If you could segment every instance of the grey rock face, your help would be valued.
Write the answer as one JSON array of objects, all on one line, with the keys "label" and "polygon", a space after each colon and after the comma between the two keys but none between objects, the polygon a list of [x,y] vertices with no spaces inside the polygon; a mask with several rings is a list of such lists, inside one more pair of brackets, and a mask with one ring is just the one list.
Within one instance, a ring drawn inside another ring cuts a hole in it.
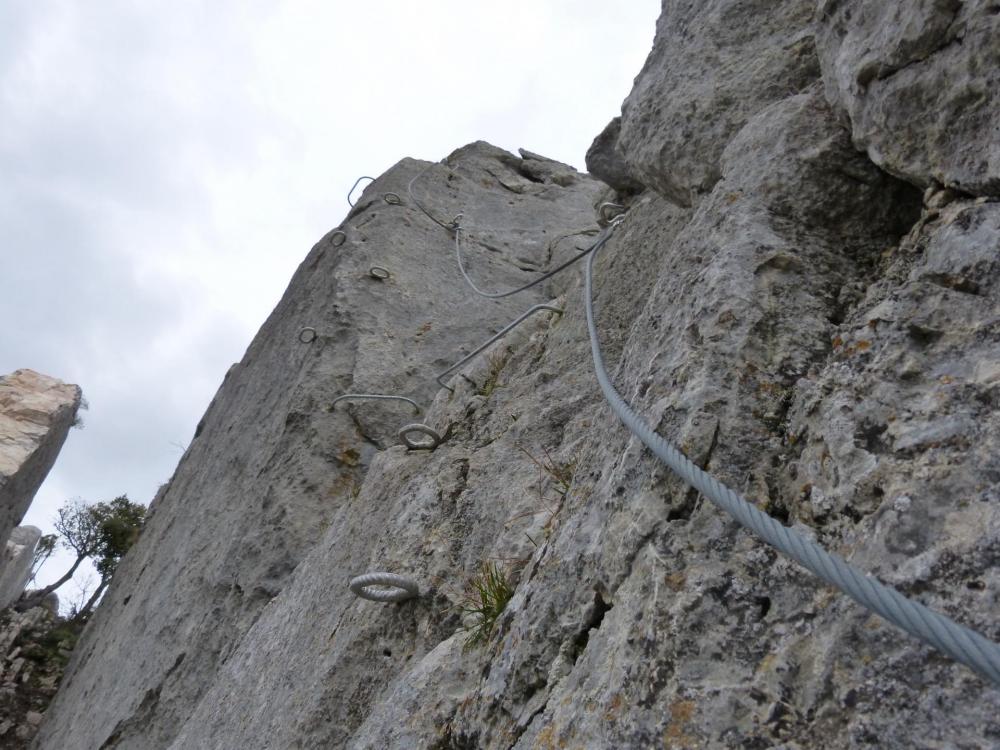
[{"label": "grey rock face", "polygon": [[0,609],[4,609],[20,597],[30,577],[34,551],[41,536],[41,530],[33,526],[19,526],[12,531],[6,545],[3,556],[0,560]]},{"label": "grey rock face", "polygon": [[881,168],[923,187],[937,183],[976,195],[1000,196],[1000,29],[1000,16],[993,1],[923,0],[901,4],[871,0],[823,1],[818,3],[817,38],[827,96],[849,115],[854,140]]},{"label": "grey rock face", "polygon": [[707,193],[721,176],[720,159],[724,147],[751,116],[769,104],[799,92],[819,77],[812,27],[814,4],[811,0],[710,0],[703,2],[664,0],[652,50],[622,107],[621,128],[617,148],[622,153],[632,177],[680,205],[690,205],[701,195]]},{"label": "grey rock face", "polygon": [[[357,493],[367,472],[391,454],[397,428],[415,419],[408,405],[388,402],[341,402],[332,413],[328,404],[344,392],[403,394],[426,406],[439,389],[433,376],[548,293],[539,288],[519,298],[483,301],[467,293],[455,264],[451,236],[418,211],[405,190],[411,178],[427,170],[413,186],[416,199],[446,220],[464,210],[467,238],[463,246],[469,271],[487,287],[510,288],[531,279],[533,271],[572,251],[572,241],[557,238],[589,225],[601,185],[561,164],[533,156],[523,159],[479,142],[461,149],[439,166],[406,159],[367,188],[345,223],[314,247],[293,278],[288,291],[239,364],[232,367],[172,479],[153,502],[143,537],[115,574],[113,583],[74,653],[66,682],[43,724],[38,746],[66,748],[152,748],[168,746],[223,669],[228,671],[242,660],[236,651],[262,613],[273,612],[254,632],[285,630],[303,665],[321,665],[308,637],[325,644],[333,629],[291,637],[291,631],[330,618],[329,607],[353,605],[339,579],[358,564],[358,543],[370,553],[384,532],[376,526],[361,534],[355,530],[389,508],[367,507],[368,495]],[[313,615],[297,623],[304,611],[278,608],[273,601],[311,550],[332,534],[343,560],[308,581]],[[303,345],[296,337],[305,326],[316,328],[317,340]],[[368,274],[372,264],[388,268],[391,277],[380,282]],[[267,666],[253,678],[272,685],[278,672]],[[444,434],[449,424],[435,416],[419,416]],[[338,570],[338,598],[331,598],[330,572]],[[402,205],[387,204],[382,195],[391,191],[402,197]],[[278,655],[269,645],[257,658]],[[81,714],[96,694],[103,698]]]},{"label": "grey rock face", "polygon": [[0,543],[5,542],[23,517],[36,493],[55,461],[76,415],[81,399],[81,390],[77,387],[26,368],[0,378]]},{"label": "grey rock face", "polygon": [[621,124],[621,117],[615,117],[595,139],[586,154],[586,163],[588,171],[621,193],[640,193],[644,186],[629,174],[627,165],[618,147]]},{"label": "grey rock face", "polygon": [[[346,242],[334,253],[334,233],[314,249],[240,367],[232,371],[135,551],[125,561],[71,664],[71,675],[42,725],[38,748],[351,748],[766,747],[989,747],[1000,741],[1000,689],[867,613],[746,533],[652,458],[610,412],[594,381],[578,268],[503,307],[479,301],[458,277],[450,234],[411,206],[404,185],[423,166],[406,160],[368,189],[345,224]],[[811,46],[811,9],[801,4],[666,3],[654,49],[624,112],[617,152],[650,189],[635,198],[597,263],[595,299],[602,351],[623,398],[694,461],[780,519],[909,595],[998,641],[1000,595],[1000,424],[1000,203],[943,189],[921,193],[859,152],[841,110],[824,96]],[[416,183],[415,194],[443,222],[463,211],[471,274],[485,288],[509,288],[589,242],[585,235],[553,240],[594,225],[602,186],[528,151],[518,158],[480,142],[461,149]],[[430,404],[421,419],[448,436],[433,452],[390,445],[393,429],[411,416],[376,403],[349,406],[352,419],[319,411],[332,395],[351,389],[391,390]],[[515,588],[484,647],[463,650],[465,586],[484,560],[503,563]],[[430,378],[532,303],[555,300],[565,313],[533,317],[437,389]],[[352,576],[379,570],[417,580],[422,596],[397,605],[362,601],[347,589]],[[286,343],[303,324],[323,334],[307,355]],[[371,286],[364,270],[373,261],[392,269],[391,285]],[[277,554],[295,544],[280,575],[268,577]],[[271,587],[252,604],[233,605],[263,583]],[[381,203],[386,189],[404,196],[405,207]]]}]

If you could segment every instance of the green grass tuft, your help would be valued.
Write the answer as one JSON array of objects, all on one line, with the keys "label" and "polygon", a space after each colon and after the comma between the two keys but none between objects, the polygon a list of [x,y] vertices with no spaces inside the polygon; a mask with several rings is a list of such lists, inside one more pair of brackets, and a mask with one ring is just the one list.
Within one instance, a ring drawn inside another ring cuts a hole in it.
[{"label": "green grass tuft", "polygon": [[484,644],[489,640],[495,628],[497,620],[512,596],[514,590],[507,567],[495,562],[484,561],[479,570],[468,582],[460,607],[462,612],[476,616],[477,620],[475,624],[467,629],[468,635],[465,642],[465,651]]},{"label": "green grass tuft", "polygon": [[488,363],[489,367],[486,378],[482,386],[478,389],[477,393],[488,398],[494,391],[498,384],[500,374],[507,362],[507,353],[501,350],[493,353],[489,356]]}]

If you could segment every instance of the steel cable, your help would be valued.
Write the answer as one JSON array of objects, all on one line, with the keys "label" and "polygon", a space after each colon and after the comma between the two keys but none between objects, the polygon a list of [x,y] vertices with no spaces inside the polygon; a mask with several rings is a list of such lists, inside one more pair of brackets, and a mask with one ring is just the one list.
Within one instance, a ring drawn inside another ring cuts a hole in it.
[{"label": "steel cable", "polygon": [[[496,299],[508,297],[531,288],[543,282],[582,259],[594,249],[594,245],[589,246],[557,267],[528,283],[511,291],[492,293],[483,291],[477,287],[468,274],[463,263],[461,253],[461,234],[463,230],[461,226],[456,226],[454,230],[455,238],[456,257],[460,272],[465,280],[475,293],[485,298]],[[575,234],[583,234],[582,231]],[[565,237],[574,235],[565,235]]]},{"label": "steel cable", "polygon": [[595,243],[585,268],[584,298],[588,330],[596,375],[603,394],[617,417],[635,435],[670,469],[721,509],[733,516],[740,524],[826,582],[885,619],[969,667],[1000,687],[1000,645],[934,611],[855,569],[839,556],[829,552],[760,510],[692,462],[670,443],[658,434],[625,402],[612,383],[605,367],[598,341],[593,304],[593,265],[599,251],[608,240],[614,227],[609,227]]}]

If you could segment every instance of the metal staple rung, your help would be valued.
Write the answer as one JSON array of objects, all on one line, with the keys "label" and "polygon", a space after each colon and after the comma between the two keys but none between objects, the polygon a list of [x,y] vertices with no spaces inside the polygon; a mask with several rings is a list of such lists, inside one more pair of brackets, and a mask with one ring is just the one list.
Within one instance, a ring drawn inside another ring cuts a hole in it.
[{"label": "metal staple rung", "polygon": [[362,180],[370,180],[374,183],[375,178],[368,176],[360,176],[354,183],[349,191],[347,195],[347,199],[349,206],[353,208],[356,204],[352,202],[351,197],[355,189]]},{"label": "metal staple rung", "polygon": [[411,579],[400,575],[384,572],[374,572],[353,578],[349,583],[350,590],[358,597],[372,601],[386,603],[401,602],[419,596],[419,585]]},{"label": "metal staple rung", "polygon": [[349,393],[336,397],[330,405],[330,410],[333,411],[337,403],[344,400],[389,400],[400,401],[408,403],[413,407],[416,413],[421,413],[421,407],[411,398],[395,395],[353,393]]},{"label": "metal staple rung", "polygon": [[438,384],[449,391],[454,392],[453,388],[444,383],[442,379],[472,359],[532,315],[541,311],[550,311],[561,315],[563,310],[554,306],[546,304],[539,304],[532,307],[472,352],[436,376]]}]

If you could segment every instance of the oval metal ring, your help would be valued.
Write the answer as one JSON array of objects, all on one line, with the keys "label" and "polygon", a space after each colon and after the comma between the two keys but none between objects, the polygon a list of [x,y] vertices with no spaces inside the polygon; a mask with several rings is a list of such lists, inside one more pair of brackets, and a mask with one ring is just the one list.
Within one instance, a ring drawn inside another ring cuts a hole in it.
[{"label": "oval metal ring", "polygon": [[389,270],[381,266],[371,266],[369,273],[370,276],[378,280],[386,280],[390,278],[390,274]]},{"label": "oval metal ring", "polygon": [[303,327],[298,334],[298,340],[302,343],[308,344],[315,340],[317,336],[317,332],[315,328],[309,327]]},{"label": "oval metal ring", "polygon": [[[401,428],[397,434],[400,439],[409,449],[419,450],[420,449],[428,449],[432,450],[442,443],[442,437],[432,428],[422,423],[411,423]],[[410,433],[420,433],[430,438],[430,442],[425,441],[417,442],[410,439]]]},{"label": "oval metal ring", "polygon": [[419,596],[419,588],[416,582],[403,576],[384,572],[374,572],[353,578],[349,584],[350,590],[358,597],[372,601],[381,602],[401,602]]},{"label": "oval metal ring", "polygon": [[[330,244],[336,247],[343,245],[347,238],[346,233],[341,230],[337,230],[330,235]],[[339,242],[337,239],[339,236]]]},{"label": "oval metal ring", "polygon": [[401,197],[395,192],[385,192],[382,197],[386,204],[393,205],[401,205],[402,201]]}]

